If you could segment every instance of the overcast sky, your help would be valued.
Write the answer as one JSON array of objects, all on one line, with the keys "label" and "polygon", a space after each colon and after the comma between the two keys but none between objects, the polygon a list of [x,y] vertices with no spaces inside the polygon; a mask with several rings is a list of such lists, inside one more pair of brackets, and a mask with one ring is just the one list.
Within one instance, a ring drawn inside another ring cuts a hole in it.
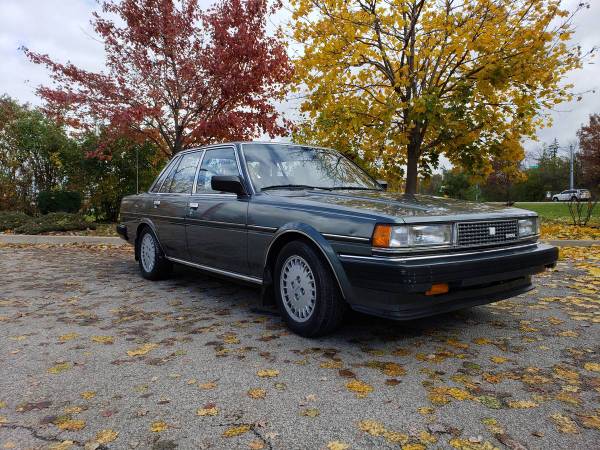
[{"label": "overcast sky", "polygon": [[[101,70],[103,66],[103,46],[96,39],[89,23],[91,14],[98,6],[94,0],[0,0],[0,94],[5,93],[23,102],[39,104],[40,100],[34,95],[36,86],[48,83],[49,79],[45,68],[29,63],[18,47],[25,46],[38,52],[47,53],[59,61],[70,61],[89,70]],[[572,73],[567,81],[574,83],[576,92],[585,92],[582,101],[562,104],[553,114],[554,126],[538,131],[540,141],[550,142],[556,137],[564,147],[575,140],[575,132],[591,113],[600,111],[600,61],[596,56],[591,63],[587,63],[583,69]],[[591,0],[591,8],[581,13],[575,20],[576,32],[575,41],[581,44],[583,52],[600,45],[600,0]],[[292,116],[296,116],[292,110],[297,102],[291,101],[281,107]],[[570,9],[581,0],[567,0],[563,4]],[[282,22],[287,14],[271,19],[276,23]],[[525,147],[535,149],[539,144],[528,142]],[[200,0],[204,4],[209,4],[211,0]]]}]

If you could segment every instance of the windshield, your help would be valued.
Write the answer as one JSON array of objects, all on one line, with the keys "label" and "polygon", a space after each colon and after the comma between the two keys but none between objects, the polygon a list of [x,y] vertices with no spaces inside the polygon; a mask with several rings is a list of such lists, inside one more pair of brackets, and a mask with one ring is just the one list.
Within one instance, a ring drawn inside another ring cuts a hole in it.
[{"label": "windshield", "polygon": [[325,189],[360,189],[378,190],[382,188],[369,175],[341,154],[332,150],[301,146],[295,146],[276,144],[243,144],[242,148],[250,176],[257,192],[266,189],[320,188]]}]

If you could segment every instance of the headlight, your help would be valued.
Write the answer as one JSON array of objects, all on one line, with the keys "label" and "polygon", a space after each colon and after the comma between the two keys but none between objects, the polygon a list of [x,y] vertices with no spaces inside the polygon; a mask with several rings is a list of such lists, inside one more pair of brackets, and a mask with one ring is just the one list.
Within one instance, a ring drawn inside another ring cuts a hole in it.
[{"label": "headlight", "polygon": [[524,237],[539,234],[539,228],[538,224],[539,222],[537,217],[531,217],[533,218],[522,219],[518,220],[518,227],[519,237]]},{"label": "headlight", "polygon": [[424,246],[435,246],[450,245],[452,242],[452,224],[416,225],[402,225],[394,226],[386,224],[380,224],[375,227],[372,241],[374,247],[391,248],[413,247]]}]

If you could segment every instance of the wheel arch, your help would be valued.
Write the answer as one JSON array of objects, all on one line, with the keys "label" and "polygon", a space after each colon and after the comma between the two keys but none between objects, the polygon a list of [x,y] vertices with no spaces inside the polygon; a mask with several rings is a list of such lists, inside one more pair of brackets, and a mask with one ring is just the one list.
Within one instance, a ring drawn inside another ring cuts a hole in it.
[{"label": "wheel arch", "polygon": [[164,253],[162,246],[158,237],[154,223],[149,219],[143,218],[138,224],[135,230],[134,248],[135,260],[139,260],[139,244],[140,244],[139,240],[142,232],[144,228],[149,228],[152,232],[158,243],[161,250]]},{"label": "wheel arch", "polygon": [[295,240],[301,240],[316,248],[319,252],[326,260],[333,274],[342,295],[346,302],[350,302],[351,294],[351,287],[342,265],[336,253],[328,241],[315,229],[309,225],[302,223],[288,223],[277,230],[266,251],[263,267],[263,303],[273,303],[272,291],[273,281],[273,272],[277,256],[283,247],[288,243]]}]

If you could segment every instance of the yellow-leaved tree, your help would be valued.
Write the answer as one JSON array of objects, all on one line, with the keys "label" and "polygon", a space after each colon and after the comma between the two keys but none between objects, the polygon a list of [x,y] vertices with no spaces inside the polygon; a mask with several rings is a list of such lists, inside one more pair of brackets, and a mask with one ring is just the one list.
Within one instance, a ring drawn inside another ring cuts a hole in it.
[{"label": "yellow-leaved tree", "polygon": [[534,136],[535,130],[550,120],[546,112],[559,103],[572,98],[571,85],[564,85],[565,74],[582,64],[580,48],[568,45],[573,32],[571,22],[574,13],[561,9],[560,0],[292,0],[295,39],[303,45],[303,52],[296,62],[297,91],[307,93],[301,107],[306,120],[299,126],[296,138],[307,143],[325,145],[343,150],[378,174],[400,182],[406,166],[405,193],[416,193],[418,172],[427,174],[443,154],[453,163],[483,177],[492,171],[492,160],[517,161],[523,158],[522,138]]}]

